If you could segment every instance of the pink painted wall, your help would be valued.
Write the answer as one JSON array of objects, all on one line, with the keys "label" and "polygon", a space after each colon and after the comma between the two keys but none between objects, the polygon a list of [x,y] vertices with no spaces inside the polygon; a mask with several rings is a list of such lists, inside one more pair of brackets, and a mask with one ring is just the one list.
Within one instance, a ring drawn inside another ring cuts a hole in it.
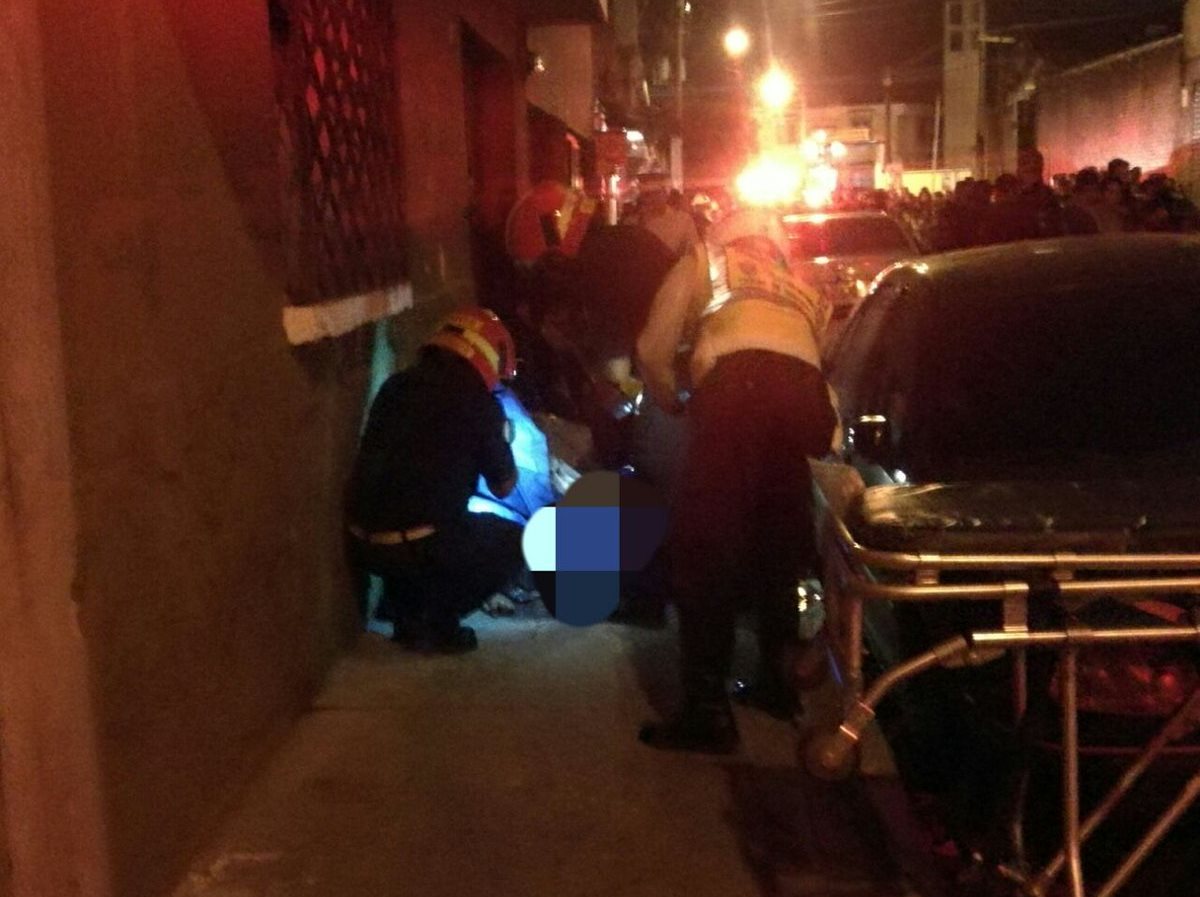
[{"label": "pink painted wall", "polygon": [[1046,174],[1073,172],[1090,165],[1101,167],[1114,157],[1124,158],[1148,172],[1168,165],[1176,145],[1181,102],[1180,92],[1181,42],[1177,39],[1160,43],[1143,53],[1124,55],[1055,77],[1038,88],[1038,142],[1046,158]]},{"label": "pink painted wall", "polygon": [[341,554],[339,500],[364,402],[367,372],[364,332],[298,352],[284,342],[276,123],[265,4],[219,4],[204,0],[123,0],[81,5],[73,0],[41,2],[55,274],[59,285],[79,548],[74,592],[91,655],[103,782],[117,895],[155,895],[180,871],[189,851],[314,690],[351,633],[352,605]]},{"label": "pink painted wall", "polygon": [[[102,800],[116,895],[151,897],[172,884],[190,854],[313,692],[354,631],[354,607],[342,556],[340,494],[357,439],[370,373],[370,328],[298,350],[287,345],[280,320],[285,300],[281,178],[267,5],[188,0],[20,1],[31,10],[44,49],[48,262],[56,292],[43,297],[60,311],[73,504],[79,540],[71,589],[89,656]],[[391,326],[401,360],[443,310],[474,295],[467,212],[473,198],[467,167],[462,41],[464,23],[512,66],[511,146],[513,194],[526,186],[525,110],[518,61],[525,34],[511,2],[408,0],[395,4],[399,191],[416,306]]]}]

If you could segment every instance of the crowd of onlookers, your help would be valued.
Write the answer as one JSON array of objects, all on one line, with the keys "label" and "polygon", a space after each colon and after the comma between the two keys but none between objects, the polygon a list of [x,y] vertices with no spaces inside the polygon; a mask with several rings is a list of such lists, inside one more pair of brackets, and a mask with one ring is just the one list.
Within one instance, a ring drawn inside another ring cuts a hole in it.
[{"label": "crowd of onlookers", "polygon": [[1041,154],[1027,150],[1021,157],[1016,174],[1003,173],[993,181],[969,178],[959,182],[951,194],[901,191],[876,195],[874,203],[905,222],[924,250],[937,252],[1038,237],[1137,231],[1178,232],[1200,231],[1200,211],[1169,176],[1158,172],[1145,176],[1123,159],[1114,159],[1104,168],[1089,167],[1069,175],[1055,175],[1048,185],[1043,178]]},{"label": "crowd of onlookers", "polygon": [[[1125,232],[1200,232],[1200,209],[1168,174],[1158,171],[1147,175],[1123,159],[1113,159],[1104,167],[1091,167],[1046,179],[1041,152],[1029,148],[1019,153],[1016,173],[1002,173],[993,180],[969,177],[957,182],[951,192],[869,189],[841,187],[834,193],[829,210],[882,209],[905,224],[923,252],[941,252],[1026,239]],[[728,191],[711,189],[686,195],[672,189],[666,204],[675,211],[689,213],[701,238],[711,222],[737,203]],[[623,209],[621,221],[639,221],[639,203],[633,202]],[[666,175],[650,175],[656,182],[666,180]]]}]

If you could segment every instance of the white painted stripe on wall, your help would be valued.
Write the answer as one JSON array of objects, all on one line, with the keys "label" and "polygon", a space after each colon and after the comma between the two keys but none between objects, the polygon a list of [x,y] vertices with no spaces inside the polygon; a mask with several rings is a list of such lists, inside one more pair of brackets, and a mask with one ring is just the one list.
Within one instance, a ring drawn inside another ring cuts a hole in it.
[{"label": "white painted stripe on wall", "polygon": [[289,344],[298,345],[339,336],[365,324],[398,314],[413,306],[413,293],[411,283],[403,282],[385,289],[311,305],[285,307],[283,311],[283,325]]}]

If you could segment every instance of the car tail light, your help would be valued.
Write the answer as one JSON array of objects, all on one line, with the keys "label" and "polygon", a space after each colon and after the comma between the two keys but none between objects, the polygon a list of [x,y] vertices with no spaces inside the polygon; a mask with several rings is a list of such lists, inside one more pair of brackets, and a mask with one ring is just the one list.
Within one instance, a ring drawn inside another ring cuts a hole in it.
[{"label": "car tail light", "polygon": [[[1195,662],[1180,652],[1139,646],[1126,646],[1080,651],[1078,663],[1078,697],[1080,711],[1103,714],[1144,717],[1167,717],[1176,712],[1200,685],[1200,673]],[[1061,701],[1061,672],[1057,669],[1050,684],[1050,692],[1055,701]]]}]

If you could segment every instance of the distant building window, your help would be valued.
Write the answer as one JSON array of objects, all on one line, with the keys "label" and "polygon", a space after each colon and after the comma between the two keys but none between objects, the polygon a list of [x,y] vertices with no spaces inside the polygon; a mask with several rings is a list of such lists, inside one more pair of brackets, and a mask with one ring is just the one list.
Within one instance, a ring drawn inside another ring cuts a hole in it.
[{"label": "distant building window", "polygon": [[963,48],[963,32],[959,29],[955,29],[950,32],[949,39],[949,48],[951,52],[962,52]]},{"label": "distant building window", "polygon": [[855,109],[850,111],[848,118],[850,129],[871,129],[873,125],[874,114],[872,109]]}]

